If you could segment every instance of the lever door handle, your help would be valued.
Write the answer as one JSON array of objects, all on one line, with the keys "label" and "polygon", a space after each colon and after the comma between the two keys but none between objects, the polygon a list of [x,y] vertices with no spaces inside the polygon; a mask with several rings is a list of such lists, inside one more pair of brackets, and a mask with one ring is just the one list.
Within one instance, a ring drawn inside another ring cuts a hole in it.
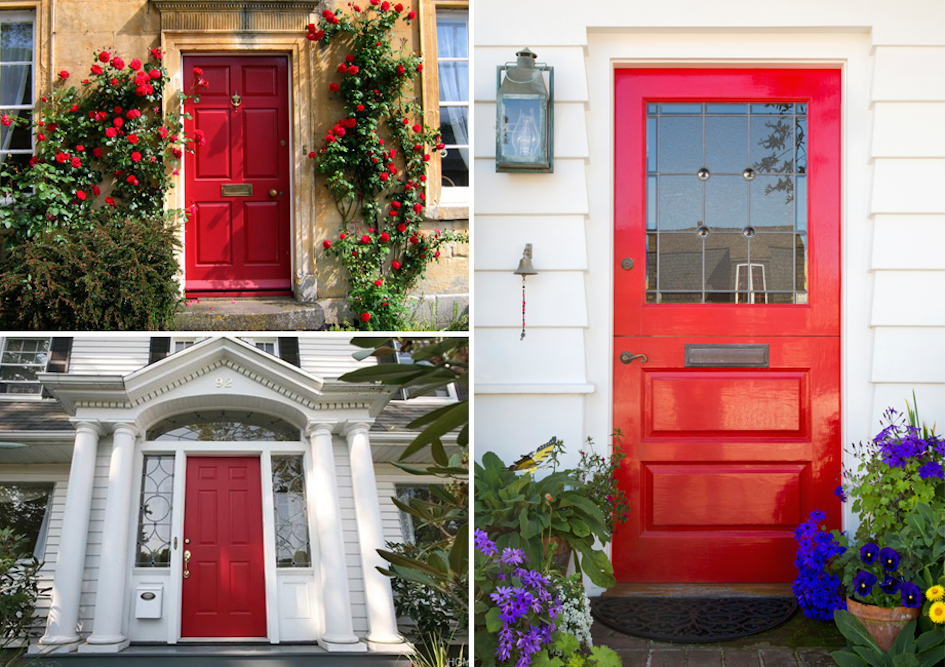
[{"label": "lever door handle", "polygon": [[641,359],[641,363],[646,363],[648,359],[645,354],[632,354],[629,352],[622,352],[619,358],[623,364],[628,364],[632,363],[636,359]]}]

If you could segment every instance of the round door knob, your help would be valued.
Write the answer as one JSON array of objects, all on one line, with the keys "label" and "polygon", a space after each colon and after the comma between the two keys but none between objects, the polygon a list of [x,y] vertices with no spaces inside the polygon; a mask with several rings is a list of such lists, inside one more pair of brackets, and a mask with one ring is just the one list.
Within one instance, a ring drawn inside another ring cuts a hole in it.
[{"label": "round door knob", "polygon": [[625,270],[630,270],[633,268],[634,264],[633,260],[630,258],[624,258],[621,262],[621,267]]},{"label": "round door knob", "polygon": [[270,197],[274,197],[273,198],[278,196],[278,191],[275,189],[271,189],[268,194],[269,194]]},{"label": "round door knob", "polygon": [[646,363],[647,359],[646,355],[642,354],[632,354],[629,352],[623,352],[620,356],[620,361],[624,364],[628,364],[632,363],[636,359],[641,359],[641,363]]}]

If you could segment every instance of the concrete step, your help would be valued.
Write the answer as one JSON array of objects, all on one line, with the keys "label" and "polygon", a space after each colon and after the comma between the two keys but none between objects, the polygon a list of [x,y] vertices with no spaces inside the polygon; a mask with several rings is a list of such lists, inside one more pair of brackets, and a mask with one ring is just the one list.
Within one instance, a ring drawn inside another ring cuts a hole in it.
[{"label": "concrete step", "polygon": [[175,330],[182,331],[287,331],[320,330],[325,326],[325,310],[318,304],[301,304],[292,297],[238,297],[234,298],[211,298],[189,299],[175,318]]}]

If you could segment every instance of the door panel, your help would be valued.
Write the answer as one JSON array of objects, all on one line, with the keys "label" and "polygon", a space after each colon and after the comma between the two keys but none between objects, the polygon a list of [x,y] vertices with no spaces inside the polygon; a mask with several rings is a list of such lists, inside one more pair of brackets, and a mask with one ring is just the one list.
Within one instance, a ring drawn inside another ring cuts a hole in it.
[{"label": "door panel", "polygon": [[[189,137],[197,130],[203,131],[206,143],[185,156],[185,199],[197,209],[186,225],[185,241],[187,293],[291,289],[290,186],[288,64],[285,56],[188,56],[184,58],[185,88],[201,77],[210,85],[198,91],[200,102],[188,101],[185,109],[194,117],[184,124]],[[252,187],[251,192],[224,192],[223,187],[234,185]],[[195,66],[203,71],[203,75],[192,74]]]},{"label": "door panel", "polygon": [[[614,537],[613,558],[618,581],[685,582],[779,582],[794,579],[793,528],[815,508],[825,510],[830,527],[840,525],[840,502],[833,494],[839,475],[840,447],[839,230],[839,72],[834,70],[646,70],[616,71],[614,426],[623,432],[626,456],[618,478],[631,504],[631,517]],[[625,364],[624,352],[644,356]],[[629,271],[621,267],[624,257],[634,260]]]},{"label": "door panel", "polygon": [[260,466],[258,457],[189,457],[187,464],[184,531],[184,548],[192,554],[184,569],[189,573],[183,581],[181,637],[263,637],[267,636]]}]

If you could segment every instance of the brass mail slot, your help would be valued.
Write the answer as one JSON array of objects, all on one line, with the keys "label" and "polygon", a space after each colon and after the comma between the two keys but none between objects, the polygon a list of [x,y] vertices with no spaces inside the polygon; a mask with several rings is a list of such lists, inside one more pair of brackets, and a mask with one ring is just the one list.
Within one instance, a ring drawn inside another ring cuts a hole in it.
[{"label": "brass mail slot", "polygon": [[237,197],[252,196],[253,192],[253,184],[231,184],[221,184],[221,196],[228,197]]},{"label": "brass mail slot", "polygon": [[685,347],[685,367],[769,367],[769,346],[765,344],[726,345],[688,344]]}]

